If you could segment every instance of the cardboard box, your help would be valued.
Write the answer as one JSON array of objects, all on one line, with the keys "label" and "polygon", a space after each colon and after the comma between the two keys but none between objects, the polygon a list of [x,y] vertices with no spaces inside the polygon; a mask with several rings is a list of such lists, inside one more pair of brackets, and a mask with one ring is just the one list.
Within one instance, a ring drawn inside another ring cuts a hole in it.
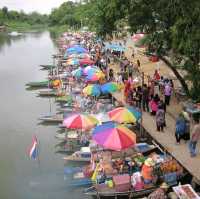
[{"label": "cardboard box", "polygon": [[130,178],[131,177],[127,174],[122,174],[124,175],[119,175],[113,176],[113,181],[115,186],[115,190],[118,192],[122,192],[129,191],[131,187]]}]

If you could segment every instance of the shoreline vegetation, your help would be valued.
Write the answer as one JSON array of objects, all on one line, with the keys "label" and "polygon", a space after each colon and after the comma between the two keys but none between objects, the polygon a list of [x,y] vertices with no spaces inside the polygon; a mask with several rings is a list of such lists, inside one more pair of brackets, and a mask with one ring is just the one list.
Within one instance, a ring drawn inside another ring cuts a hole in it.
[{"label": "shoreline vegetation", "polygon": [[128,0],[124,1],[120,0],[84,0],[79,2],[67,1],[60,5],[60,7],[53,9],[49,15],[42,15],[36,12],[25,14],[24,12],[8,11],[7,7],[0,8],[0,25],[10,24],[10,29],[15,30],[37,29],[39,27],[46,28],[57,37],[63,32],[71,30],[80,30],[85,27],[89,30],[95,32],[101,38],[109,38],[111,41],[114,35],[119,33],[123,35],[128,32],[131,34],[136,33],[144,33],[149,37],[143,43],[146,47],[146,51],[150,54],[155,55],[166,63],[179,81],[185,93],[196,102],[200,101],[200,66],[199,68],[200,58],[199,54],[200,50],[200,17],[199,13],[200,7],[200,0],[195,0],[191,1],[183,0],[178,3],[173,1],[163,0],[162,2],[156,1],[150,5],[147,5],[145,0],[136,1]]},{"label": "shoreline vegetation", "polygon": [[7,28],[7,32],[15,32],[13,31],[20,32],[28,32],[37,31],[45,29],[49,28],[48,27],[48,26],[44,24],[34,24],[32,25],[28,23],[24,22],[18,22],[13,21],[9,22],[6,24]]}]

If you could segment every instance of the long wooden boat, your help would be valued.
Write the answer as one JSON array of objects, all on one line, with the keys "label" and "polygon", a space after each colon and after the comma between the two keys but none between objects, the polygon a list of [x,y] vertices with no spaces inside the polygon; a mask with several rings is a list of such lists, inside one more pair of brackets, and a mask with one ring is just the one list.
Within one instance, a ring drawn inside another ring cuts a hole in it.
[{"label": "long wooden boat", "polygon": [[57,111],[62,113],[65,112],[66,113],[67,112],[71,113],[69,112],[73,112],[73,107],[67,107],[65,108],[58,108]]},{"label": "long wooden boat", "polygon": [[[74,168],[76,169],[72,169],[71,172],[65,170],[64,173],[65,173],[65,177],[69,179],[70,179],[68,185],[70,187],[88,187],[92,185],[92,180],[89,178],[85,177],[83,172],[82,169],[82,168]],[[77,169],[81,169],[82,170],[79,170]]]},{"label": "long wooden boat", "polygon": [[63,95],[65,96],[58,97],[56,98],[56,102],[61,103],[72,103],[73,99],[72,100],[72,96],[68,95]]},{"label": "long wooden boat", "polygon": [[63,92],[59,92],[56,90],[42,90],[38,92],[38,95],[44,97],[56,97],[65,95],[65,93]]},{"label": "long wooden boat", "polygon": [[27,83],[26,86],[33,87],[48,87],[49,85],[49,81],[47,80],[44,81],[32,82]]},{"label": "long wooden boat", "polygon": [[91,160],[91,153],[89,147],[81,147],[81,150],[80,151],[76,151],[76,152],[69,156],[64,157],[63,159],[68,161],[75,162],[80,162],[89,163]]},{"label": "long wooden boat", "polygon": [[56,75],[49,75],[48,78],[51,79],[58,79],[56,78],[66,79],[66,78],[71,76],[71,73],[63,72],[63,73]]},{"label": "long wooden boat", "polygon": [[87,189],[86,189],[84,193],[89,196],[95,197],[99,199],[102,198],[107,198],[105,197],[114,198],[126,197],[129,198],[141,198],[148,195],[157,189],[159,187],[155,186],[149,187],[149,188],[138,191],[132,190],[124,192],[118,192],[113,188],[114,189],[108,188],[101,191],[97,191],[96,187],[94,186],[91,187]]},{"label": "long wooden boat", "polygon": [[69,182],[68,187],[88,187],[92,185],[92,180],[89,178],[84,178],[80,179],[74,179],[70,180],[70,184]]},{"label": "long wooden boat", "polygon": [[39,120],[43,120],[41,121],[45,122],[58,123],[62,123],[63,121],[63,114],[58,114],[54,115],[48,115],[40,117]]},{"label": "long wooden boat", "polygon": [[54,65],[40,65],[40,68],[41,66],[43,70],[48,70],[56,68],[56,66]]}]

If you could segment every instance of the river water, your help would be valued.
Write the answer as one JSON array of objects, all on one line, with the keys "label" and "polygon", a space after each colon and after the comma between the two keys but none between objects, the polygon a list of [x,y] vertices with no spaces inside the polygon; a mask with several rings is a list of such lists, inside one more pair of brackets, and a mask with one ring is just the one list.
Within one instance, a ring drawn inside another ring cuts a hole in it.
[{"label": "river water", "polygon": [[[59,142],[54,138],[57,128],[56,126],[46,126],[38,125],[38,117],[50,111],[50,106],[49,99],[36,97],[36,91],[26,91],[25,84],[30,81],[44,80],[47,75],[46,71],[40,71],[38,66],[41,64],[52,64],[51,55],[56,52],[56,48],[50,36],[49,32],[41,32],[39,33],[28,33],[15,37],[11,37],[7,35],[0,35],[0,96],[0,157],[0,199],[73,199],[84,198],[81,189],[69,190],[66,184],[67,182],[63,175],[64,166],[63,155],[56,154],[54,146]],[[27,155],[27,150],[30,145],[34,134],[36,134],[40,142],[40,154],[39,156],[40,162],[30,160]]]}]

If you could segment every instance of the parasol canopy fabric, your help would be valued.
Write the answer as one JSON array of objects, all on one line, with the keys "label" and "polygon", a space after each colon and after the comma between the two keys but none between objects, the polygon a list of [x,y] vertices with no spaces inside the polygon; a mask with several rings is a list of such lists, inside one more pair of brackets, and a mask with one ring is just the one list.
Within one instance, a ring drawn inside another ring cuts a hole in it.
[{"label": "parasol canopy fabric", "polygon": [[98,81],[106,76],[104,74],[103,72],[98,72],[96,73],[90,74],[86,76],[86,79],[89,81],[93,82]]},{"label": "parasol canopy fabric", "polygon": [[108,114],[111,120],[119,123],[136,123],[141,117],[141,112],[132,107],[119,107],[112,110],[113,111],[108,112]]},{"label": "parasol canopy fabric", "polygon": [[81,77],[83,73],[82,68],[79,67],[78,69],[74,70],[71,72],[72,76],[77,77]]},{"label": "parasol canopy fabric", "polygon": [[84,68],[83,69],[83,74],[86,75],[87,75],[90,70],[99,70],[99,68],[97,66],[89,65]]},{"label": "parasol canopy fabric", "polygon": [[79,60],[76,58],[70,58],[72,59],[68,59],[66,62],[67,65],[79,65]]},{"label": "parasol canopy fabric", "polygon": [[105,77],[105,74],[99,69],[91,68],[88,72],[87,70],[87,74],[86,79],[89,81],[97,81]]},{"label": "parasol canopy fabric", "polygon": [[106,94],[115,92],[119,90],[120,88],[118,84],[114,82],[110,82],[103,84],[101,87],[101,89],[102,93]]},{"label": "parasol canopy fabric", "polygon": [[66,127],[72,129],[77,129],[88,130],[92,128],[98,124],[99,122],[96,118],[88,114],[75,114],[70,116],[65,119],[64,118],[63,125]]},{"label": "parasol canopy fabric", "polygon": [[93,65],[94,63],[94,61],[88,58],[84,58],[86,59],[81,59],[80,62],[81,67],[83,65]]},{"label": "parasol canopy fabric", "polygon": [[83,93],[86,95],[96,96],[100,96],[101,93],[100,86],[96,84],[92,85],[89,85],[83,89]]},{"label": "parasol canopy fabric", "polygon": [[121,125],[111,122],[107,122],[103,124],[96,127],[95,128],[93,131],[92,139],[99,145],[107,149],[109,149],[119,151],[132,147],[136,144],[136,136],[134,132],[133,132],[123,125]]},{"label": "parasol canopy fabric", "polygon": [[78,45],[75,45],[71,47],[66,50],[66,54],[71,54],[75,53],[76,54],[87,53],[88,52],[87,49],[84,48]]}]

